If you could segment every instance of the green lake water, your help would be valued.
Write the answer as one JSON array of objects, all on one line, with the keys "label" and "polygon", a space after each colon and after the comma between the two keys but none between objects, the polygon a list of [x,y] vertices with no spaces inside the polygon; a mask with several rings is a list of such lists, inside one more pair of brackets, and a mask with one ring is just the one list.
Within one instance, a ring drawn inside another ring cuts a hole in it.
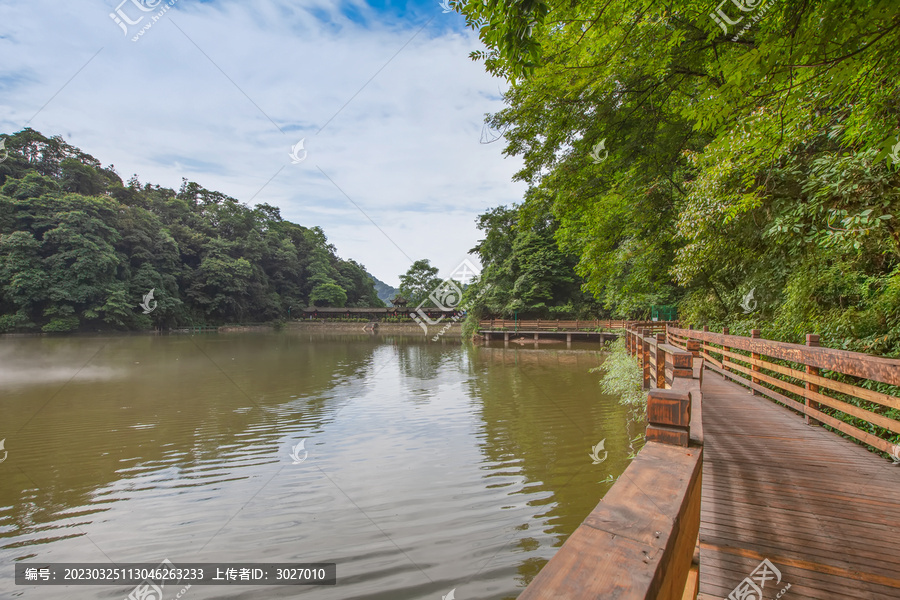
[{"label": "green lake water", "polygon": [[[0,435],[7,453],[0,469],[0,598],[124,599],[134,586],[16,586],[12,566],[19,561],[38,563],[93,562],[336,562],[337,586],[194,586],[181,596],[184,600],[303,597],[312,600],[439,600],[453,589],[457,600],[510,600],[516,597],[609,489],[608,475],[619,476],[638,447],[632,441],[645,424],[613,398],[601,394],[593,368],[603,360],[595,345],[545,349],[473,346],[389,335],[323,336],[288,331],[277,333],[0,339]],[[605,438],[608,458],[592,465],[591,447]],[[182,588],[168,585],[163,600],[171,600]]]}]

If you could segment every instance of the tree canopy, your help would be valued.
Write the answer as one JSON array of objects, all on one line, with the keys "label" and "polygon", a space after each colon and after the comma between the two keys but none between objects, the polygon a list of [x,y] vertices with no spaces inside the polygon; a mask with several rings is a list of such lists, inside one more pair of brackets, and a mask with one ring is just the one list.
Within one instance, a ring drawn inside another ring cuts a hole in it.
[{"label": "tree canopy", "polygon": [[[365,269],[353,260],[341,260],[320,227],[305,227],[282,219],[279,208],[265,204],[250,207],[233,198],[186,180],[178,191],[139,182],[135,175],[125,184],[112,166],[103,168],[98,160],[56,137],[48,138],[33,130],[27,129],[4,139],[9,156],[0,165],[0,331],[61,331],[143,328],[266,321],[284,318],[290,310],[313,304],[320,306],[383,306]],[[155,305],[147,315],[138,304],[153,289]]]},{"label": "tree canopy", "polygon": [[431,266],[429,259],[422,259],[414,262],[409,268],[406,273],[400,276],[400,285],[399,292],[407,300],[410,307],[415,307],[424,302],[426,307],[431,307],[435,304],[428,296],[443,282],[438,276],[439,268]]},{"label": "tree canopy", "polygon": [[[652,304],[677,304],[682,317],[695,323],[730,324],[736,333],[756,327],[772,337],[797,340],[805,332],[819,332],[833,343],[879,352],[900,351],[900,179],[899,168],[900,3],[887,0],[733,1],[718,4],[707,0],[635,3],[622,0],[547,1],[537,0],[471,0],[455,4],[488,48],[472,54],[491,72],[510,81],[505,108],[488,119],[495,129],[505,131],[505,153],[525,159],[515,178],[529,183],[528,193],[516,210],[519,222],[534,223],[536,215],[553,224],[556,247],[577,261],[574,269],[588,291],[616,316],[646,317]],[[753,291],[759,309],[746,315],[741,300]]]}]

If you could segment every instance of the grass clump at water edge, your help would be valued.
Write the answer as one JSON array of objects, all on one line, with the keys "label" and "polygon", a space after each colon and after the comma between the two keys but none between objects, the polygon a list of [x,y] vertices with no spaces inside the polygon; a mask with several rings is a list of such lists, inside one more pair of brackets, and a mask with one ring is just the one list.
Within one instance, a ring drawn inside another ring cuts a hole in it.
[{"label": "grass clump at water edge", "polygon": [[590,370],[590,372],[602,374],[599,384],[604,394],[618,396],[620,403],[630,406],[646,408],[646,393],[642,388],[642,373],[637,361],[628,354],[623,336],[607,345],[609,354],[601,365]]}]

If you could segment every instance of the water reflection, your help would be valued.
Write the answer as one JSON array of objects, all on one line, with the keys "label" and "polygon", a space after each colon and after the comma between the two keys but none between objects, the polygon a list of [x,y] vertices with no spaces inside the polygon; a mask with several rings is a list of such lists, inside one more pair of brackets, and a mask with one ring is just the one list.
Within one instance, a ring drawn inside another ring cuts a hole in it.
[{"label": "water reflection", "polygon": [[[456,587],[459,598],[513,599],[594,506],[610,484],[601,480],[626,468],[630,439],[643,428],[626,409],[599,393],[595,375],[586,372],[601,361],[595,352],[483,348],[391,336],[326,337],[289,332],[282,334],[84,338],[13,338],[0,341],[3,430],[9,457],[0,467],[0,561],[90,562],[285,561],[338,562],[338,587],[191,588],[190,598],[306,597],[326,600],[350,598],[437,598]],[[66,587],[66,598],[123,598],[127,587]],[[17,586],[4,577],[0,592],[31,598],[57,598],[61,589]],[[610,457],[601,465],[591,465],[590,448],[604,437]],[[291,457],[291,448],[302,439],[309,457],[298,465]],[[15,373],[37,365],[29,380]]]}]

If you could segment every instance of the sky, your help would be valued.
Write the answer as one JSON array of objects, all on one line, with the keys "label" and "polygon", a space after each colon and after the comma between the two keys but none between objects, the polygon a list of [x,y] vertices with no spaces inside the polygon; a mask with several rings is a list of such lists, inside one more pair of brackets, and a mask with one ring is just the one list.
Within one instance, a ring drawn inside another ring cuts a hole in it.
[{"label": "sky", "polygon": [[321,225],[341,258],[357,260],[378,278],[395,287],[412,262],[426,257],[445,276],[453,272],[481,237],[475,225],[477,216],[492,207],[521,201],[526,184],[510,180],[522,164],[520,158],[502,156],[502,141],[483,143],[485,113],[500,111],[506,83],[487,74],[468,54],[483,47],[458,13],[444,13],[438,1],[340,0],[67,0],[0,0],[0,135],[31,127],[48,136],[57,135],[115,169],[125,181],[136,173],[140,181],[178,190],[183,177],[252,205],[264,203],[279,207],[284,218],[306,226]]}]

